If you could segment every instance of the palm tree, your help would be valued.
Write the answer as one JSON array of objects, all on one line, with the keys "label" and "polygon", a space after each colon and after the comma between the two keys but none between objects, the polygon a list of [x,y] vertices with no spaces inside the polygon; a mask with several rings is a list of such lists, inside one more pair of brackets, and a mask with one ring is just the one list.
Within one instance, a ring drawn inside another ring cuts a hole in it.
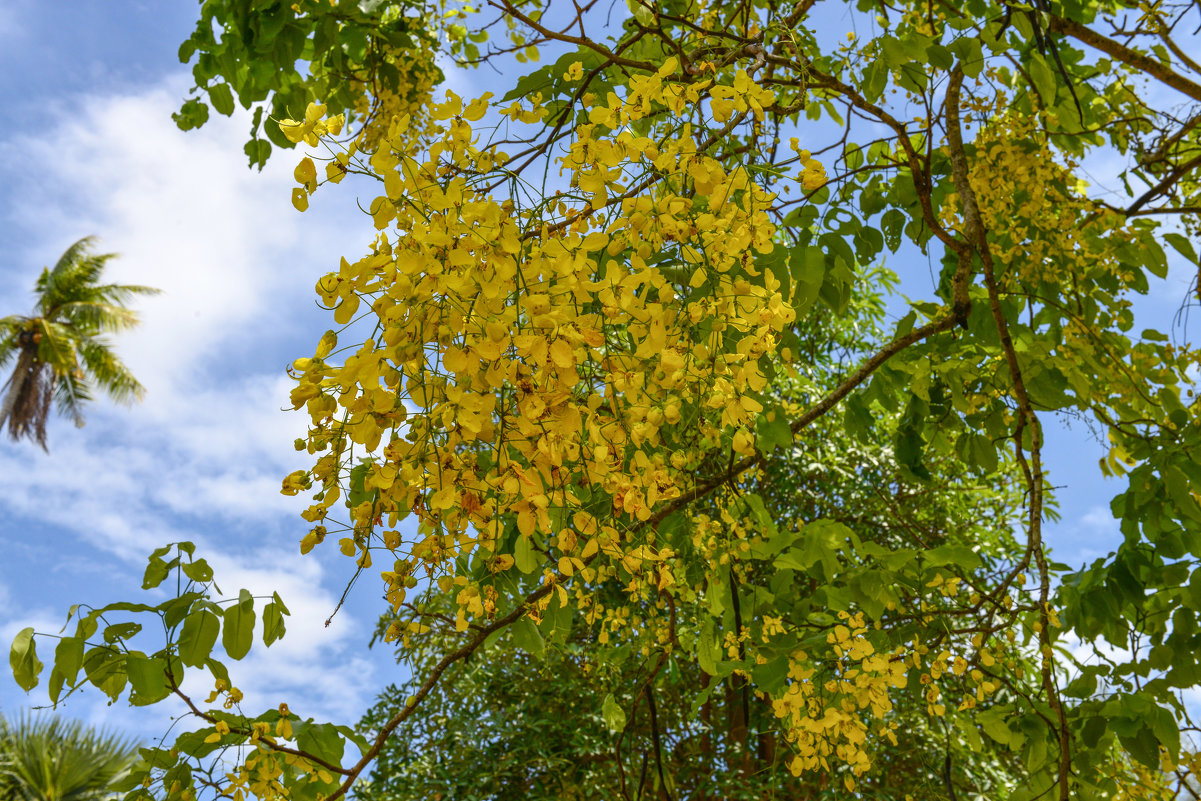
[{"label": "palm tree", "polygon": [[57,717],[41,718],[22,716],[14,725],[0,717],[0,796],[9,801],[99,801],[114,796],[113,785],[125,776],[138,754],[132,743],[107,731],[93,729],[77,721],[65,721]]},{"label": "palm tree", "polygon": [[114,353],[104,334],[122,331],[137,325],[138,316],[124,305],[133,295],[158,293],[156,289],[143,286],[98,283],[105,264],[117,254],[93,254],[94,238],[84,237],[68,248],[53,268],[44,268],[36,283],[37,302],[33,316],[11,316],[0,318],[0,369],[15,356],[17,363],[3,390],[5,394],[0,404],[0,428],[7,422],[11,439],[32,438],[46,450],[46,423],[52,399],[60,414],[71,416],[77,427],[85,424],[81,409],[99,387],[119,403],[141,398],[145,390]]}]

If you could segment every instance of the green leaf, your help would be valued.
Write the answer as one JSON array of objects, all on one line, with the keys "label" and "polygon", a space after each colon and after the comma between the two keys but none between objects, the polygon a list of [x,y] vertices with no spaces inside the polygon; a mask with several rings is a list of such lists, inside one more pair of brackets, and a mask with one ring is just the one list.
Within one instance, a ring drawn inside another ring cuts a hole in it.
[{"label": "green leaf", "polygon": [[135,622],[127,621],[106,626],[103,632],[103,638],[106,643],[110,644],[128,639],[132,637],[142,630],[142,625]]},{"label": "green leaf", "polygon": [[1168,709],[1157,706],[1154,714],[1150,719],[1151,728],[1158,742],[1167,752],[1168,759],[1175,763],[1179,755],[1181,743],[1180,730],[1180,725]]},{"label": "green leaf", "polygon": [[249,166],[262,168],[271,154],[272,146],[268,140],[255,138],[246,142],[243,149],[249,160]]},{"label": "green leaf", "polygon": [[948,565],[954,565],[966,571],[974,570],[981,565],[981,559],[972,549],[964,545],[946,544],[925,552],[924,557],[928,567],[938,567]]},{"label": "green leaf", "polygon": [[199,583],[206,583],[212,580],[213,576],[213,571],[205,559],[200,559],[182,564],[182,569],[185,575],[190,579]]},{"label": "green leaf", "polygon": [[1087,720],[1082,728],[1081,740],[1088,748],[1094,748],[1099,743],[1107,728],[1107,721],[1105,717],[1100,715],[1091,717]]},{"label": "green leaf", "polygon": [[60,698],[62,690],[65,684],[65,677],[58,667],[52,667],[48,682],[47,693],[52,702],[56,707]]},{"label": "green leaf", "polygon": [[190,99],[183,104],[179,112],[173,114],[172,118],[180,129],[185,131],[200,127],[207,121],[209,114],[207,105],[197,99]]},{"label": "green leaf", "polygon": [[14,678],[19,686],[27,692],[37,685],[39,675],[43,667],[42,662],[37,658],[34,640],[34,628],[24,628],[14,638],[10,651],[10,664]]},{"label": "green leaf", "polygon": [[900,246],[902,233],[905,221],[905,215],[896,208],[890,208],[883,214],[880,224],[885,243],[889,250],[895,253]]},{"label": "green leaf", "polygon": [[215,644],[220,630],[220,621],[214,613],[202,609],[191,612],[185,620],[180,634],[178,646],[180,658],[185,665],[196,667],[203,667]]},{"label": "green leaf", "polygon": [[82,667],[89,681],[113,700],[117,699],[124,688],[127,680],[125,665],[125,654],[109,647],[98,646],[89,650],[85,655]]},{"label": "green leaf", "polygon": [[1136,759],[1144,765],[1153,770],[1157,770],[1160,764],[1159,751],[1159,741],[1152,729],[1146,726],[1141,726],[1132,734],[1119,733],[1118,738],[1124,748]]},{"label": "green leaf", "polygon": [[253,607],[253,600],[248,591],[243,589],[240,594],[239,602],[228,607],[224,612],[222,630],[222,644],[231,659],[240,660],[248,653],[252,644],[256,616]]},{"label": "green leaf", "polygon": [[146,590],[154,588],[158,586],[169,576],[171,568],[178,565],[178,559],[167,562],[160,558],[157,553],[149,557],[149,562],[144,575],[142,589]]},{"label": "green leaf", "polygon": [[269,647],[274,642],[285,635],[285,626],[282,611],[275,602],[270,602],[265,605],[263,612],[263,630],[262,634],[264,645]]},{"label": "green leaf", "polygon": [[843,524],[826,519],[819,519],[806,524],[801,531],[798,545],[780,556],[773,563],[777,569],[789,569],[806,571],[820,562],[827,581],[839,572],[837,554],[846,548],[848,540],[856,540],[853,532]]},{"label": "green leaf", "polygon": [[291,613],[277,592],[273,592],[272,600],[277,606],[282,614],[289,617]]},{"label": "green leaf", "polygon": [[67,683],[74,686],[79,671],[82,665],[84,648],[84,640],[77,637],[63,637],[56,646],[54,666],[62,675]]},{"label": "green leaf", "polygon": [[[548,91],[553,85],[558,76],[554,74],[554,64],[543,67],[531,73],[524,76],[518,80],[515,87],[502,98],[500,102],[506,102],[519,98],[525,98],[536,92],[541,92],[545,98],[552,94]],[[559,75],[563,74],[561,69]]]},{"label": "green leaf", "polygon": [[933,66],[948,72],[953,65],[954,61],[953,55],[949,49],[937,43],[933,43],[926,48],[926,58],[928,63]]},{"label": "green leaf", "polygon": [[825,257],[820,248],[813,243],[808,246],[794,248],[790,256],[790,268],[795,289],[792,304],[798,316],[804,313],[816,300],[825,281],[826,270]]},{"label": "green leaf", "polygon": [[751,511],[751,515],[762,534],[769,539],[776,537],[779,532],[773,516],[767,509],[761,497],[753,493],[748,493],[743,498]]},{"label": "green leaf", "polygon": [[512,631],[514,642],[519,648],[533,655],[541,657],[545,652],[545,642],[537,626],[526,617],[513,624]]},{"label": "green leaf", "polygon": [[778,407],[772,405],[759,415],[756,422],[756,445],[760,451],[767,452],[779,448],[789,448],[793,443],[793,435],[785,412]]},{"label": "green leaf", "polygon": [[950,49],[960,58],[960,65],[965,75],[970,78],[976,77],[981,71],[984,65],[984,61],[980,40],[970,36],[964,36],[957,39],[951,44]]},{"label": "green leaf", "polygon": [[131,652],[126,659],[126,669],[133,694],[129,701],[135,705],[147,705],[155,703],[168,696],[171,692],[167,674],[167,661],[156,657],[148,657],[140,652]]},{"label": "green leaf", "polygon": [[196,49],[196,45],[192,39],[188,39],[181,44],[178,50],[178,60],[183,64],[187,64],[190,60]]},{"label": "green leaf", "polygon": [[187,616],[196,602],[204,596],[197,592],[186,592],[165,602],[158,607],[157,611],[161,614],[164,625],[169,629],[175,629]]},{"label": "green leaf", "polygon": [[608,694],[604,699],[602,705],[602,716],[611,734],[615,734],[625,729],[627,718],[625,710],[616,700],[612,694]]},{"label": "green leaf", "polygon": [[[1000,744],[1006,746],[1015,747],[1014,739],[1015,734],[1006,723],[1006,716],[1003,711],[995,709],[986,709],[976,714],[976,721],[988,736]],[[1020,745],[1020,734],[1018,736]]]},{"label": "green leaf", "polygon": [[540,628],[543,635],[546,639],[563,641],[570,635],[572,624],[572,609],[570,605],[564,606],[556,595],[544,611]]},{"label": "green leaf", "polygon": [[783,654],[761,665],[757,665],[752,671],[752,679],[758,688],[770,694],[778,692],[785,688],[789,667],[789,654]]},{"label": "green leaf", "polygon": [[215,678],[223,680],[228,684],[230,680],[227,667],[221,662],[212,658],[205,660],[205,667]]},{"label": "green leaf", "polygon": [[1030,58],[1028,68],[1031,79],[1043,102],[1051,105],[1054,101],[1056,89],[1056,79],[1052,70],[1040,54],[1033,53]]},{"label": "green leaf", "polygon": [[874,59],[867,67],[862,84],[862,93],[868,102],[875,103],[883,93],[888,77],[888,67],[882,60]]},{"label": "green leaf", "polygon": [[1196,252],[1190,240],[1182,235],[1174,232],[1171,232],[1162,234],[1163,238],[1186,259],[1191,263],[1195,265],[1200,263]]},{"label": "green leaf", "polygon": [[355,745],[361,754],[366,754],[370,747],[364,735],[345,725],[337,725],[334,729],[348,741]]},{"label": "green leaf", "polygon": [[295,727],[296,741],[297,745],[300,750],[309,752],[324,760],[333,764],[341,764],[345,743],[334,725],[327,723],[318,724],[306,723]]},{"label": "green leaf", "polygon": [[514,549],[515,564],[521,572],[528,574],[535,572],[538,568],[540,562],[538,552],[534,549],[531,538],[519,533],[516,538]]}]

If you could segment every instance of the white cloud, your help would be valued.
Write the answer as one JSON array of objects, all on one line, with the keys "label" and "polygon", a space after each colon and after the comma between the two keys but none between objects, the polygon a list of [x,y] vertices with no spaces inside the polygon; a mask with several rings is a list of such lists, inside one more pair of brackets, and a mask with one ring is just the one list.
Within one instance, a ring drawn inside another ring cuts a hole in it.
[{"label": "white cloud", "polygon": [[[137,301],[143,325],[115,340],[117,351],[148,389],[144,403],[127,409],[98,400],[81,430],[57,420],[51,424],[49,456],[29,444],[0,443],[0,503],[8,512],[0,537],[6,558],[0,576],[12,571],[65,573],[75,597],[60,599],[34,593],[6,606],[0,637],[28,625],[57,633],[68,605],[106,592],[140,601],[137,583],[148,550],[170,540],[191,539],[214,566],[221,589],[234,594],[242,587],[266,596],[276,589],[292,611],[286,639],[229,666],[250,710],[287,701],[300,714],[352,723],[371,700],[373,670],[388,657],[364,652],[377,607],[366,587],[325,627],[343,589],[340,565],[330,569],[317,555],[301,558],[296,545],[307,525],[297,515],[302,503],[279,495],[280,479],[310,458],[294,452],[290,442],[304,433],[304,414],[285,410],[290,383],[283,371],[290,358],[308,353],[328,321],[313,305],[312,285],[343,256],[362,251],[374,231],[339,218],[334,206],[357,213],[335,189],[317,195],[308,214],[299,215],[288,202],[296,153],[277,151],[263,174],[248,170],[242,150],[248,119],[215,119],[199,131],[179,132],[169,117],[187,84],[181,77],[136,94],[82,98],[51,127],[0,140],[0,157],[38,165],[22,183],[6,187],[4,203],[21,241],[0,288],[0,308],[27,310],[35,274],[80,235],[99,234],[102,250],[119,252],[106,275],[110,281],[158,286],[165,294]],[[163,709],[108,708],[95,692],[73,701],[69,712],[151,735],[164,728]],[[28,699],[0,681],[0,700],[6,710],[44,698],[44,686]],[[189,685],[203,697],[208,688]]]},{"label": "white cloud", "polygon": [[1103,539],[1107,542],[1116,542],[1121,539],[1120,524],[1111,511],[1107,506],[1092,506],[1079,521],[1079,527],[1082,532],[1099,540]]},{"label": "white cloud", "polygon": [[139,301],[143,327],[121,338],[121,353],[152,392],[201,380],[205,369],[221,369],[223,361],[248,358],[263,338],[277,341],[281,333],[294,328],[297,309],[310,307],[312,281],[337,259],[338,226],[314,213],[304,218],[288,204],[292,153],[278,153],[262,174],[247,169],[240,149],[249,126],[244,119],[215,119],[199,131],[179,132],[169,116],[186,84],[178,79],[144,94],[87,99],[78,114],[62,118],[54,131],[34,133],[0,144],[0,155],[42,165],[34,179],[11,190],[18,203],[13,214],[37,244],[41,262],[50,262],[76,237],[98,232],[102,248],[122,254],[109,268],[110,279],[162,288],[163,296]]}]

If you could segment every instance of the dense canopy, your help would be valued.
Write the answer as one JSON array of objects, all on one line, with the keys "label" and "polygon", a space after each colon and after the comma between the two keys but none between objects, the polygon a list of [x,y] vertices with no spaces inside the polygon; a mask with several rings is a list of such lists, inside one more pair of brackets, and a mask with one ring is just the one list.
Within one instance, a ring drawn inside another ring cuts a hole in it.
[{"label": "dense canopy", "polygon": [[[380,633],[413,672],[408,688],[388,690],[357,728],[305,718],[303,699],[267,712],[241,708],[236,667],[217,662],[216,639],[235,661],[252,647],[256,598],[216,598],[211,571],[186,542],[153,555],[147,588],[182,570],[182,593],[159,607],[115,606],[104,613],[161,616],[167,636],[157,653],[130,650],[134,624],[110,623],[97,643],[98,610],[82,610],[75,634],[56,645],[51,694],[87,682],[140,704],[183,695],[202,726],[167,749],[146,749],[131,795],[335,798],[352,789],[369,798],[1170,798],[1194,784],[1185,692],[1201,682],[1198,645],[1201,454],[1195,385],[1199,352],[1173,332],[1136,327],[1133,300],[1168,275],[1169,255],[1197,267],[1201,112],[1195,4],[1039,0],[1032,4],[635,0],[622,4],[491,1],[482,7],[318,0],[288,4],[212,0],[180,57],[195,60],[196,90],[176,118],[185,129],[241,103],[255,113],[249,160],[295,159],[295,208],[326,192],[363,207],[363,244],[316,284],[333,326],[293,366],[292,405],[308,414],[310,467],[284,479],[284,493],[311,497],[300,549],[318,559],[349,559],[386,600]],[[1115,552],[1074,573],[1050,560],[1043,525],[1052,511],[1044,431],[1058,416],[1085,422],[1110,444],[1101,469],[1125,482],[1111,504],[1125,540]],[[17,681],[32,687],[40,667],[28,629],[12,650]],[[919,259],[932,265],[933,285],[901,298],[894,276]],[[452,60],[485,89],[475,97],[437,88]],[[209,672],[217,687],[207,702],[185,696],[179,682],[190,671]],[[262,610],[264,644],[282,635],[286,606],[277,595]]]}]

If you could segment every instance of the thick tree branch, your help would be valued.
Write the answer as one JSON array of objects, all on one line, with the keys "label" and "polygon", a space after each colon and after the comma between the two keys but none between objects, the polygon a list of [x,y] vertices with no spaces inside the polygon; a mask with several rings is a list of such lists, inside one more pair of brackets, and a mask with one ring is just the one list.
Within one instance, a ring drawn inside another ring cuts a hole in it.
[{"label": "thick tree branch", "polygon": [[1201,103],[1201,85],[1190,79],[1176,72],[1169,67],[1135,50],[1106,37],[1074,21],[1051,14],[1049,25],[1051,31],[1066,34],[1142,72],[1155,78],[1166,85]]},{"label": "thick tree branch", "polygon": [[[1002,347],[1019,410],[1019,419],[1013,435],[1017,460],[1025,478],[1029,494],[1027,550],[1022,562],[1028,564],[1032,554],[1040,574],[1040,643],[1042,647],[1041,674],[1043,690],[1056,717],[1055,729],[1060,750],[1057,781],[1060,801],[1070,799],[1071,745],[1065,711],[1055,683],[1050,641],[1049,599],[1050,579],[1042,538],[1041,523],[1044,501],[1045,479],[1041,462],[1042,434],[1041,424],[1030,399],[1007,321],[1002,308],[987,236],[973,189],[970,184],[959,116],[960,91],[964,75],[958,65],[951,74],[946,95],[947,136],[953,177],[964,208],[965,234],[981,260],[990,309]],[[1031,433],[1030,458],[1025,457],[1023,439],[1027,426]]]}]

